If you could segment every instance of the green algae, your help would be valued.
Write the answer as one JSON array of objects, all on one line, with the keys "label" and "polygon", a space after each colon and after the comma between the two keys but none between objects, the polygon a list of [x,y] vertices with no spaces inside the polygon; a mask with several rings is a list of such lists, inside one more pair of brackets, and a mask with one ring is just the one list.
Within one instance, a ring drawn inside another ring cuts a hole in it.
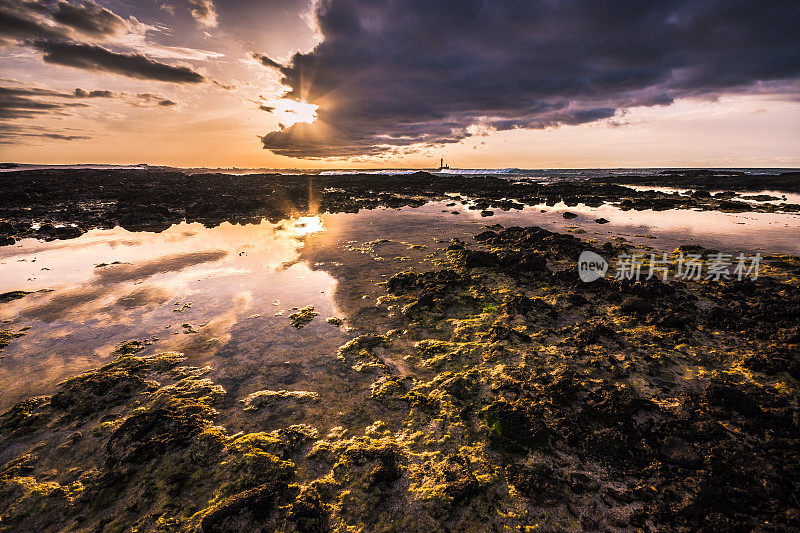
[{"label": "green algae", "polygon": [[315,312],[313,306],[308,306],[303,308],[296,312],[289,315],[290,322],[292,327],[299,329],[310,323],[314,317],[319,315],[319,313]]},{"label": "green algae", "polygon": [[308,391],[262,390],[250,394],[241,401],[245,406],[245,410],[257,410],[263,407],[271,405],[276,402],[288,400],[300,403],[312,403],[320,401],[317,393]]},{"label": "green algae", "polygon": [[390,344],[390,340],[387,336],[374,334],[366,334],[355,338],[339,348],[337,355],[338,359],[351,365],[353,369],[359,372],[373,371],[378,372],[382,372],[387,371],[387,366],[376,354],[376,350],[387,348]]},{"label": "green algae", "polygon": [[4,331],[0,330],[0,350],[6,347],[15,339],[23,336],[27,333],[23,332],[18,332]]}]

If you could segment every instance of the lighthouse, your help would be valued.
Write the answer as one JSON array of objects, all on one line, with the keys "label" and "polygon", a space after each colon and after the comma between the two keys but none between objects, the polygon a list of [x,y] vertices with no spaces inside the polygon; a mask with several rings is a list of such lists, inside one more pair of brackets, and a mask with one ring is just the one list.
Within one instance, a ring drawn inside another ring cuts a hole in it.
[{"label": "lighthouse", "polygon": [[444,162],[443,158],[440,158],[440,165],[438,169],[438,170],[442,170],[449,169],[450,167],[444,163]]}]

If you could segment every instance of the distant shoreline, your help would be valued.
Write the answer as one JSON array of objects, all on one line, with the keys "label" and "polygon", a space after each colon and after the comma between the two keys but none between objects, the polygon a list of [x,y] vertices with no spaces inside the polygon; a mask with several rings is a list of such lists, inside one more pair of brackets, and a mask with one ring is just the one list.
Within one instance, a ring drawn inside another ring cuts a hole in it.
[{"label": "distant shoreline", "polygon": [[552,173],[579,172],[603,172],[622,173],[677,171],[699,171],[760,173],[765,171],[784,172],[800,171],[800,167],[714,167],[710,166],[688,167],[611,167],[537,168],[496,167],[476,168],[450,168],[443,171],[433,167],[425,168],[410,167],[326,168],[257,167],[187,167],[164,165],[153,165],[144,163],[130,164],[104,164],[100,163],[56,164],[24,163],[5,162],[0,164],[0,172],[27,170],[52,169],[139,170],[174,170],[193,173],[206,172],[218,172],[235,174],[242,173],[278,173],[305,174],[374,173],[391,174],[395,173],[424,172],[447,174],[500,174],[545,172]]}]

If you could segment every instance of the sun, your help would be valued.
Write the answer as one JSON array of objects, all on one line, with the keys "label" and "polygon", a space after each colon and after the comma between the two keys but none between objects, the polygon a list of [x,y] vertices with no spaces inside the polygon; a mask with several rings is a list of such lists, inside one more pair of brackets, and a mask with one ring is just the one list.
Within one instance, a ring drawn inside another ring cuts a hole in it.
[{"label": "sun", "polygon": [[281,123],[288,127],[299,122],[312,123],[316,120],[317,116],[318,105],[302,101],[285,99],[274,102],[275,114]]}]

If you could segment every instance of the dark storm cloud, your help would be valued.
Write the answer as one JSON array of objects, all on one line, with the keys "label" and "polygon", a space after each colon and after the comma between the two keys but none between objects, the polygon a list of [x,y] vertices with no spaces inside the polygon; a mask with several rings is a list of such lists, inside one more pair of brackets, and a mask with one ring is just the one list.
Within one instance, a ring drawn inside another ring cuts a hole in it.
[{"label": "dark storm cloud", "polygon": [[199,83],[206,80],[203,76],[187,67],[181,66],[173,66],[158,62],[139,54],[129,54],[113,52],[97,45],[62,41],[37,41],[33,44],[43,55],[44,62],[88,70],[114,73],[128,77],[178,83]]},{"label": "dark storm cloud", "polygon": [[177,103],[173,101],[168,99],[165,99],[158,102],[158,105],[162,107],[170,107],[175,106],[178,104]]},{"label": "dark storm cloud", "polygon": [[126,28],[126,23],[122,18],[108,10],[90,2],[80,5],[74,5],[61,0],[52,14],[53,20],[88,35],[102,37],[124,32]]},{"label": "dark storm cloud", "polygon": [[317,123],[301,123],[263,136],[264,147],[278,154],[299,157],[351,156],[377,154],[416,144],[431,145],[456,142],[483,128],[502,130],[580,124],[614,116],[617,111],[636,106],[666,105],[681,97],[768,90],[788,92],[800,75],[800,3],[795,0],[762,2],[735,0],[660,0],[644,2],[613,0],[542,1],[502,0],[455,0],[431,2],[426,0],[331,0],[317,4],[316,18],[324,41],[309,53],[296,53],[285,66],[259,53],[253,56],[266,66],[279,70],[289,90],[288,97],[319,104]]}]

